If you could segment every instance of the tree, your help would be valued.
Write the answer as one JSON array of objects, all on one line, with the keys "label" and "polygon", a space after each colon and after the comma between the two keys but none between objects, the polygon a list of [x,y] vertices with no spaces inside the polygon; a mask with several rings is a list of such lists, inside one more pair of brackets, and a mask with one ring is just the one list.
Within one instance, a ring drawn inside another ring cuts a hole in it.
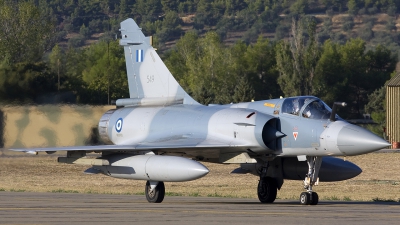
[{"label": "tree", "polygon": [[368,102],[368,95],[382,86],[390,78],[390,74],[394,71],[397,60],[396,56],[391,53],[388,49],[382,46],[378,46],[373,50],[366,51],[366,43],[360,39],[351,39],[344,45],[335,44],[329,41],[325,42],[322,54],[316,69],[316,76],[314,82],[314,86],[315,94],[319,96],[330,105],[335,101],[345,101],[350,104],[342,110],[342,116],[349,118],[358,118],[363,112],[364,107]]},{"label": "tree", "polygon": [[233,98],[233,102],[248,102],[252,100],[254,100],[254,90],[248,81],[246,76],[240,76],[237,85],[235,86]]},{"label": "tree", "polygon": [[161,0],[162,7],[164,12],[172,11],[176,12],[178,11],[178,7],[179,1],[177,0]]},{"label": "tree", "polygon": [[61,50],[59,46],[58,47],[58,43],[52,50],[49,57],[49,66],[51,70],[54,74],[57,74],[57,89],[60,90],[61,83],[60,79],[63,75],[65,70],[64,67],[65,64],[64,59],[64,55]]},{"label": "tree", "polygon": [[276,55],[277,65],[280,75],[278,79],[278,83],[286,96],[305,95],[309,95],[313,94],[313,80],[315,73],[315,68],[320,55],[320,51],[315,33],[316,31],[316,22],[314,18],[306,19],[309,38],[307,42],[303,33],[303,25],[300,21],[292,20],[292,35],[289,41],[281,41],[277,46]]},{"label": "tree", "polygon": [[188,32],[176,43],[176,54],[170,54],[178,60],[174,60],[170,57],[166,59],[166,64],[170,69],[176,80],[189,92],[194,88],[192,84],[195,80],[196,76],[199,72],[197,71],[198,61],[201,56],[201,48],[199,43],[199,39],[198,35],[194,32]]},{"label": "tree", "polygon": [[2,103],[10,103],[14,104],[23,103],[32,103],[36,101],[39,96],[55,92],[58,90],[56,85],[57,81],[55,74],[50,72],[46,65],[42,62],[38,63],[18,63],[11,65],[3,65],[0,69],[0,99]]},{"label": "tree", "polygon": [[108,42],[103,41],[91,46],[85,52],[86,59],[85,62],[85,68],[82,73],[82,79],[87,85],[87,87],[92,94],[92,103],[103,104],[109,104],[111,99],[125,98],[129,97],[124,55],[123,50],[119,45],[118,41]]},{"label": "tree", "polygon": [[377,125],[371,126],[373,125],[369,125],[368,128],[369,129],[376,134],[380,136],[382,136],[383,132],[383,129],[386,125],[386,106],[385,102],[386,92],[386,88],[387,87],[383,86],[381,88],[377,89],[367,97],[369,101],[365,106],[365,112],[370,114],[372,118]]},{"label": "tree", "polygon": [[255,91],[255,96],[253,97],[257,100],[261,100],[274,98],[278,98],[282,93],[280,88],[276,81],[277,81],[279,74],[276,65],[276,47],[275,43],[271,43],[267,38],[263,38],[260,36],[255,44],[250,44],[247,48],[244,58],[245,58],[247,71],[246,72],[250,82]]},{"label": "tree", "polygon": [[347,4],[348,9],[350,14],[355,15],[358,11],[356,0],[349,0]]},{"label": "tree", "polygon": [[164,43],[169,40],[175,36],[179,35],[181,33],[181,29],[180,26],[181,20],[176,12],[172,11],[168,11],[165,16],[160,27],[157,31],[157,35],[159,42]]},{"label": "tree", "polygon": [[290,10],[293,15],[300,15],[306,13],[308,9],[308,1],[306,0],[297,0],[290,6]]},{"label": "tree", "polygon": [[227,87],[226,94],[231,98],[225,98],[231,102],[248,102],[254,100],[255,94],[254,88],[250,81],[251,77],[248,71],[248,62],[246,58],[248,46],[242,41],[238,41],[235,45],[227,49],[227,54],[231,55],[230,56],[230,60],[227,56],[230,62],[229,65],[226,69],[227,70],[226,77],[222,79],[225,81]]},{"label": "tree", "polygon": [[51,49],[57,37],[55,34],[55,20],[49,15],[44,14],[41,10],[30,1],[29,2],[6,0],[0,0],[0,61],[7,59],[10,63],[25,62],[33,63],[41,60],[45,52]]},{"label": "tree", "polygon": [[321,56],[316,67],[316,73],[315,78],[313,82],[314,90],[314,94],[324,100],[327,104],[332,105],[336,101],[346,101],[346,97],[348,93],[348,78],[347,78],[342,65],[340,50],[341,46],[337,43],[333,43],[333,42],[329,40],[324,43]]}]

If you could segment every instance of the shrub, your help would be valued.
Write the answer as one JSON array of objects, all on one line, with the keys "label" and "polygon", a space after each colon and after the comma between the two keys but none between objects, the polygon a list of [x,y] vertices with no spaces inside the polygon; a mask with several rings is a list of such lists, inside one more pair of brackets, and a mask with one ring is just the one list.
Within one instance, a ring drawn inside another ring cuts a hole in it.
[{"label": "shrub", "polygon": [[327,16],[332,17],[334,14],[334,12],[332,8],[328,8],[330,9],[326,10],[326,15],[329,15]]},{"label": "shrub", "polygon": [[386,24],[386,28],[389,32],[393,31],[397,31],[397,28],[395,24],[392,20],[388,21]]},{"label": "shrub", "polygon": [[368,11],[364,8],[363,8],[358,11],[358,15],[365,15],[367,12]]},{"label": "shrub", "polygon": [[78,36],[70,38],[68,41],[68,47],[77,48],[83,46],[85,43],[85,38],[83,36],[79,35]]},{"label": "shrub", "polygon": [[352,21],[346,21],[343,25],[342,27],[343,31],[347,32],[351,30],[352,30],[352,29],[354,26],[354,22]]},{"label": "shrub", "polygon": [[333,23],[332,24],[332,19],[331,17],[329,18],[324,19],[323,26],[325,30],[331,30]]},{"label": "shrub", "polygon": [[379,11],[378,10],[376,6],[374,6],[368,9],[368,13],[371,15],[375,14]]},{"label": "shrub", "polygon": [[278,40],[282,39],[288,36],[289,32],[289,28],[287,26],[280,24],[276,27],[275,34],[275,39]]},{"label": "shrub", "polygon": [[373,30],[367,27],[366,27],[362,29],[361,32],[360,37],[364,40],[368,41],[372,39],[374,36],[374,32],[372,31]]},{"label": "shrub", "polygon": [[80,35],[87,39],[90,38],[91,33],[89,27],[87,27],[83,24],[80,29]]},{"label": "shrub", "polygon": [[331,36],[329,32],[330,31],[324,30],[318,34],[318,41],[321,43],[323,43],[327,40],[331,38]]},{"label": "shrub", "polygon": [[397,11],[397,7],[394,5],[390,5],[392,6],[389,6],[387,10],[387,14],[390,16],[395,16]]}]

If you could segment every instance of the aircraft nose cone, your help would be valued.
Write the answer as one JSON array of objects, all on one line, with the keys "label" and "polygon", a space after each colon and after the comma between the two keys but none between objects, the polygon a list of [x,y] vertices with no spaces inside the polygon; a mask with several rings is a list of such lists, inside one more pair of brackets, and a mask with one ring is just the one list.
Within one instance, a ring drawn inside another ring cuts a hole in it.
[{"label": "aircraft nose cone", "polygon": [[337,145],[340,151],[347,155],[354,155],[363,154],[375,151],[391,145],[381,138],[377,136],[371,132],[358,126],[350,124],[345,126],[340,130],[338,134]]}]

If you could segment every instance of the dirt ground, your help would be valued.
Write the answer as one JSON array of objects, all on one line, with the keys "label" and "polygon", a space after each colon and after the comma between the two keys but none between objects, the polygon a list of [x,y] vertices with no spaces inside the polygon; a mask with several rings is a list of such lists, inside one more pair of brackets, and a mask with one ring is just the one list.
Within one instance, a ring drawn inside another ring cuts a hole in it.
[{"label": "dirt ground", "polygon": [[[113,178],[102,175],[89,175],[82,173],[90,166],[61,164],[57,162],[57,155],[41,155],[35,156],[22,153],[13,153],[5,150],[0,153],[0,191],[39,192],[63,192],[100,194],[104,193],[111,194],[144,195],[145,181],[126,180]],[[313,189],[319,194],[321,200],[366,201],[400,201],[400,153],[377,153],[345,158],[358,165],[364,171],[358,176],[349,180],[338,182],[322,182]],[[166,195],[187,196],[238,197],[243,198],[257,198],[256,188],[258,181],[258,176],[231,174],[229,173],[239,166],[234,164],[225,165],[205,163],[203,164],[210,169],[209,175],[194,181],[178,183],[166,183]],[[285,180],[283,187],[278,193],[277,199],[297,199],[303,190],[302,181],[295,181]]]}]

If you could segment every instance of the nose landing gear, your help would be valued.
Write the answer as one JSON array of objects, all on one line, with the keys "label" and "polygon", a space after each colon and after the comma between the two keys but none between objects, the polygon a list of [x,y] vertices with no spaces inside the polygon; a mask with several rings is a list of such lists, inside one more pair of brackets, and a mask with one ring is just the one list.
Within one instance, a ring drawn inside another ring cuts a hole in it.
[{"label": "nose landing gear", "polygon": [[308,191],[300,193],[300,204],[303,205],[317,205],[319,200],[318,194],[312,190],[313,186],[318,184],[319,178],[318,180],[318,175],[322,162],[322,157],[318,156],[307,156],[307,162],[309,169],[308,173],[306,175],[304,182],[304,188]]}]

